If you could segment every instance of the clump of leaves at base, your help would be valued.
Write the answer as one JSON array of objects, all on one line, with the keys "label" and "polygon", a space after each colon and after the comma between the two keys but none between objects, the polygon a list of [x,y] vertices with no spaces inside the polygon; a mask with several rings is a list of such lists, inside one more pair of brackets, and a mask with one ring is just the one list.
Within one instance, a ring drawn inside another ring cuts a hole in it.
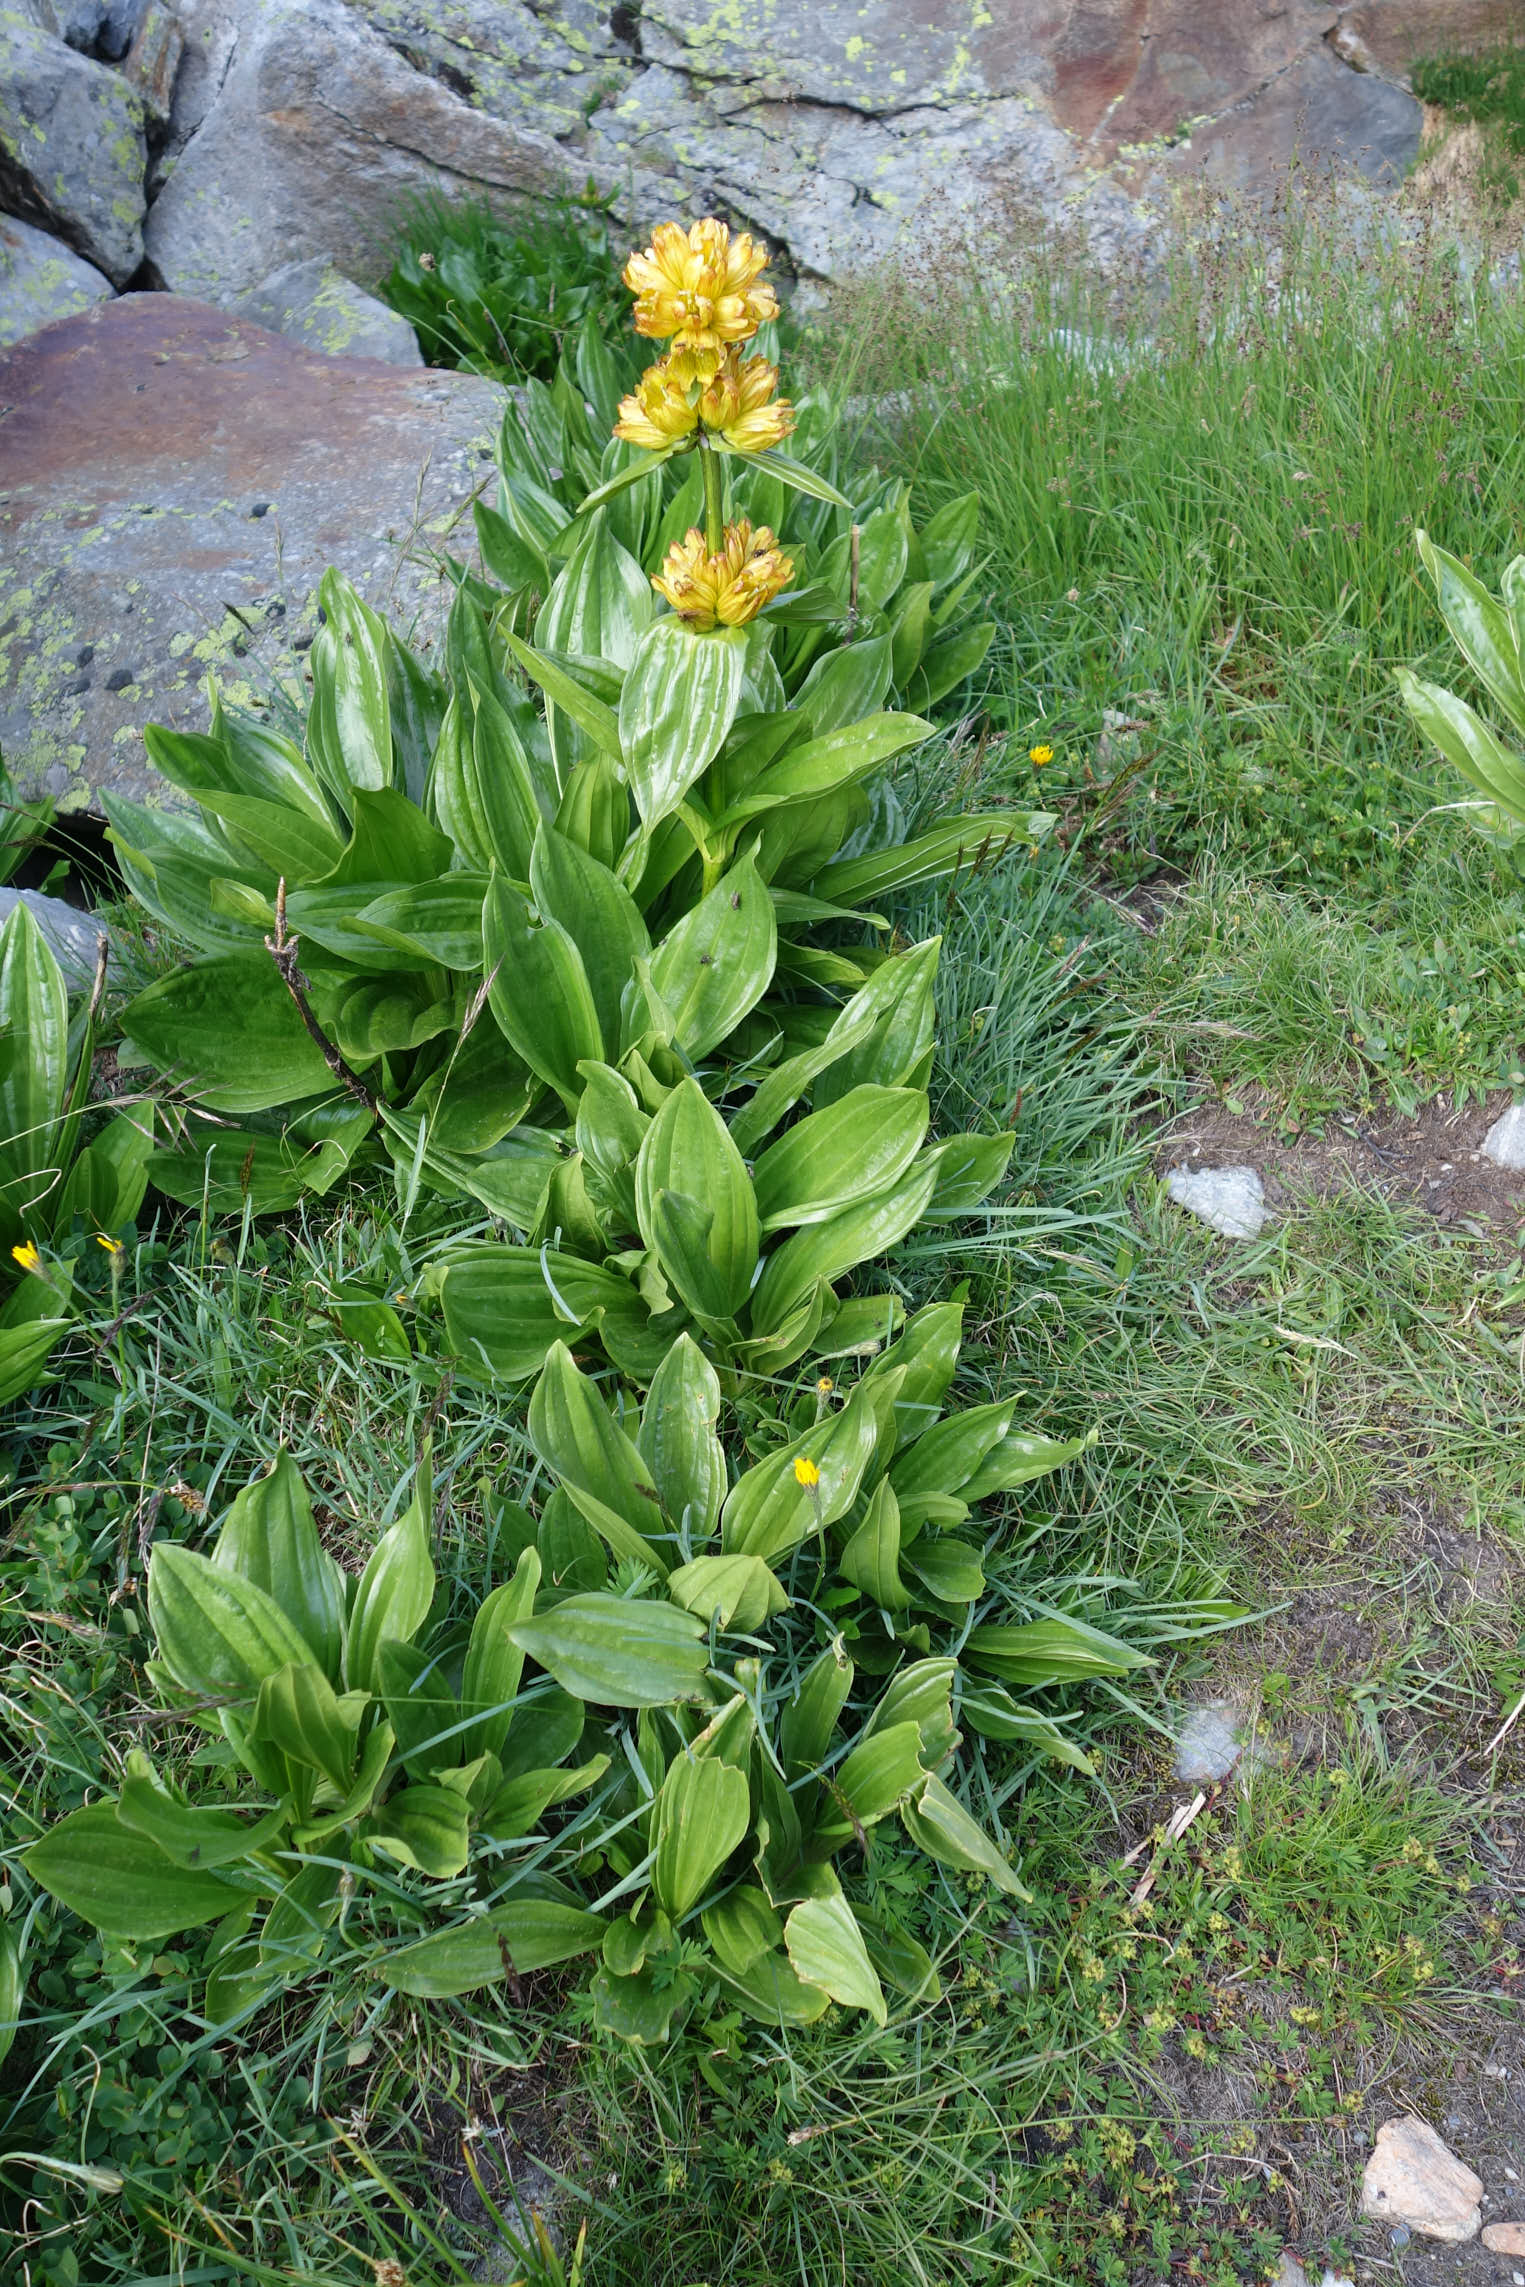
[{"label": "clump of leaves at base", "polygon": [[554,200],[533,222],[507,219],[485,201],[423,196],[407,210],[402,223],[403,245],[379,290],[384,299],[413,325],[427,363],[466,370],[513,382],[555,374],[564,337],[587,322],[597,323],[618,300],[619,264],[604,203],[591,191],[582,198]]}]

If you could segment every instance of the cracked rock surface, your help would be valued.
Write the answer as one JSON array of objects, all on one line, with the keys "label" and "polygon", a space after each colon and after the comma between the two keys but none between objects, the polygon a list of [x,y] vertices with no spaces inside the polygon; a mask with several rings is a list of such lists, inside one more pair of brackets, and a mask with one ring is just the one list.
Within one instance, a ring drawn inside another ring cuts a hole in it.
[{"label": "cracked rock surface", "polygon": [[[381,248],[373,233],[398,194],[427,186],[533,197],[597,181],[634,228],[670,209],[717,208],[765,232],[804,274],[830,279],[891,248],[909,230],[968,214],[1003,236],[1017,212],[1074,223],[1103,265],[1150,258],[1159,236],[1142,198],[1182,174],[1207,172],[1255,195],[1273,188],[1293,152],[1341,158],[1379,184],[1394,181],[1417,150],[1421,108],[1400,81],[1406,62],[1434,41],[1437,0],[1283,0],[1008,0],[556,0],[178,0],[186,50],[147,234],[149,259],[165,285],[225,302],[255,285],[277,247],[290,261],[324,256],[360,277]],[[1512,18],[1518,0],[1446,0],[1449,39],[1488,41]]]}]

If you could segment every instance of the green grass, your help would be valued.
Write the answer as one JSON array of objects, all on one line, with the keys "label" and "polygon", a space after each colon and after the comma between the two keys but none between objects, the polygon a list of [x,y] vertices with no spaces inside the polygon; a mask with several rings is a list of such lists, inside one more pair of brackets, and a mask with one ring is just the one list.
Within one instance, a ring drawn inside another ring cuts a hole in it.
[{"label": "green grass", "polygon": [[1442,55],[1419,60],[1410,71],[1410,83],[1420,100],[1481,129],[1485,139],[1484,163],[1480,172],[1480,189],[1503,210],[1520,196],[1518,162],[1525,158],[1525,44],[1473,54]]},{"label": "green grass", "polygon": [[512,383],[533,375],[550,381],[557,369],[563,333],[618,306],[620,261],[605,208],[593,195],[551,202],[546,219],[515,224],[486,201],[421,195],[400,217],[401,246],[379,290],[385,300],[414,326],[424,358],[432,365],[461,368]]},{"label": "green grass", "polygon": [[[1040,260],[1006,289],[954,252],[939,270],[862,288],[826,331],[839,381],[866,390],[862,446],[914,479],[926,506],[977,486],[983,502],[988,594],[1004,630],[982,698],[1021,754],[1038,743],[1057,749],[1043,782],[1080,816],[1102,814],[1113,872],[1129,879],[1213,855],[1294,885],[1390,896],[1411,874],[1408,830],[1459,791],[1423,747],[1390,682],[1397,662],[1453,663],[1412,543],[1417,524],[1491,580],[1518,547],[1523,440],[1515,413],[1525,364],[1525,328],[1517,299],[1495,299],[1436,244],[1347,261],[1316,220],[1237,233],[1229,216],[1186,268],[1130,298]],[[1098,753],[1106,709],[1142,725],[1120,752]]]}]

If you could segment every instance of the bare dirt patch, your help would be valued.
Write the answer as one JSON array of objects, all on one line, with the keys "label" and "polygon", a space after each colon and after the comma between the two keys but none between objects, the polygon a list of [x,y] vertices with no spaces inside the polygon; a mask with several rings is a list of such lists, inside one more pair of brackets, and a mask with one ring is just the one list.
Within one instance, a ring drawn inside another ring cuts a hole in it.
[{"label": "bare dirt patch", "polygon": [[1394,1113],[1322,1123],[1322,1132],[1280,1133],[1273,1122],[1269,1100],[1254,1104],[1254,1091],[1246,1090],[1247,1110],[1236,1115],[1220,1103],[1200,1103],[1157,1132],[1156,1163],[1161,1176],[1183,1163],[1192,1169],[1252,1165],[1261,1176],[1270,1205],[1285,1208],[1310,1198],[1324,1199],[1355,1185],[1424,1207],[1440,1225],[1490,1234],[1525,1223],[1525,1173],[1503,1170],[1481,1156],[1481,1145],[1492,1124],[1511,1100],[1506,1091],[1459,1111],[1440,1101],[1423,1106],[1412,1118]]}]

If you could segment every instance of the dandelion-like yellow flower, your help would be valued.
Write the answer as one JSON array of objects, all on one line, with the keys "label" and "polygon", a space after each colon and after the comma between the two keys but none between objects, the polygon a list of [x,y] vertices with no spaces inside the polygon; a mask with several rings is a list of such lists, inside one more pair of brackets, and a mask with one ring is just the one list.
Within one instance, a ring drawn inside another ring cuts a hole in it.
[{"label": "dandelion-like yellow flower", "polygon": [[699,399],[698,417],[706,429],[718,433],[735,452],[752,453],[780,445],[795,425],[791,402],[777,397],[778,368],[760,355],[743,360],[732,350]]},{"label": "dandelion-like yellow flower", "polygon": [[1038,745],[1029,749],[1029,759],[1036,767],[1041,767],[1052,761],[1054,753],[1052,746],[1046,745]]},{"label": "dandelion-like yellow flower", "polygon": [[123,1243],[115,1238],[99,1232],[96,1236],[96,1243],[110,1256],[114,1259],[119,1257],[125,1252]]},{"label": "dandelion-like yellow flower", "polygon": [[622,399],[613,435],[650,451],[664,450],[696,434],[700,419],[699,408],[691,402],[688,385],[680,385],[674,377],[669,358],[650,366],[637,385],[635,393]]},{"label": "dandelion-like yellow flower", "polygon": [[816,1386],[819,1394],[823,1396],[830,1395],[835,1387],[831,1376],[823,1375],[818,1378]]},{"label": "dandelion-like yellow flower", "polygon": [[794,1472],[797,1483],[806,1490],[814,1490],[819,1486],[820,1474],[818,1466],[810,1459],[802,1456],[795,1459]]},{"label": "dandelion-like yellow flower", "polygon": [[675,379],[685,382],[712,379],[728,346],[751,338],[761,324],[778,315],[772,284],[756,283],[769,260],[768,249],[745,232],[734,237],[725,223],[706,217],[686,230],[674,221],[657,226],[648,249],[630,254],[623,280],[636,296],[635,328],[645,338],[671,340]]},{"label": "dandelion-like yellow flower", "polygon": [[746,624],[791,582],[794,561],[781,553],[774,532],[765,525],[754,530],[746,518],[727,527],[721,552],[707,554],[704,532],[692,527],[683,541],[672,545],[661,573],[652,577],[652,584],[686,622],[697,630]]},{"label": "dandelion-like yellow flower", "polygon": [[12,1247],[11,1251],[13,1258],[24,1272],[34,1272],[40,1269],[42,1261],[41,1251],[34,1243],[27,1241]]}]

